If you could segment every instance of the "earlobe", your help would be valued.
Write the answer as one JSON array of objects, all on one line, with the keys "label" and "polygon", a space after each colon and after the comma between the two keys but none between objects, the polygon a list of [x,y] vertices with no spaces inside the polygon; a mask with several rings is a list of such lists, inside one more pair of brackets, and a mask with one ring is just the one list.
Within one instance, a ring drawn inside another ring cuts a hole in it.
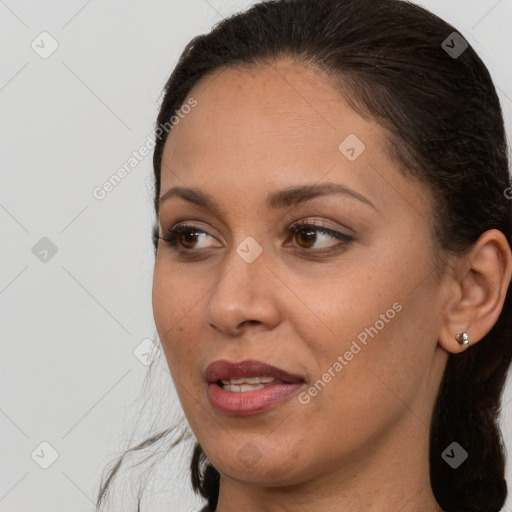
[{"label": "earlobe", "polygon": [[444,315],[444,324],[439,337],[439,343],[446,350],[452,353],[461,353],[482,339],[492,328],[499,318],[511,280],[512,272],[512,253],[506,237],[498,230],[493,229],[483,233],[468,252],[458,259],[454,265],[454,276]]}]

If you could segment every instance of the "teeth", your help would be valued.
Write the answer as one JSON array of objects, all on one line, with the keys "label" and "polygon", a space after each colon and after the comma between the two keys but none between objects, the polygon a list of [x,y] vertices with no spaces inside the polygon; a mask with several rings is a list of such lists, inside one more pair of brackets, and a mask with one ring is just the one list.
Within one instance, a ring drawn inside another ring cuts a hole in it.
[{"label": "teeth", "polygon": [[246,377],[240,378],[227,380],[223,379],[221,381],[224,386],[223,387],[224,390],[232,392],[241,392],[252,391],[260,389],[264,387],[268,384],[274,382],[275,379],[272,377]]},{"label": "teeth", "polygon": [[222,383],[226,385],[234,384],[238,385],[239,384],[254,384],[269,383],[275,380],[273,377],[252,377],[250,378],[246,377],[244,378],[233,379],[227,380],[221,380]]},{"label": "teeth", "polygon": [[226,384],[223,389],[227,391],[234,392],[241,392],[252,391],[260,389],[265,387],[266,386],[262,384],[254,385],[248,384],[236,385]]}]

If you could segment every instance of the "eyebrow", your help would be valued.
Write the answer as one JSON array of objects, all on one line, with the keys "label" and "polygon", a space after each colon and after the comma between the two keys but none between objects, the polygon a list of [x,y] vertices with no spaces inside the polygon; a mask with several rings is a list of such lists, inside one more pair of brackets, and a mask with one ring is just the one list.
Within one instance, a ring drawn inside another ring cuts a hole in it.
[{"label": "eyebrow", "polygon": [[[368,205],[377,210],[374,204],[368,199],[350,188],[338,183],[330,182],[318,183],[320,184],[303,185],[277,191],[269,195],[266,200],[266,206],[271,209],[282,209],[287,207],[294,206],[321,196],[336,194],[341,194],[359,201]],[[159,206],[172,197],[178,197],[184,200],[206,209],[221,217],[223,213],[221,207],[211,195],[196,189],[178,186],[170,189],[159,198]]]}]

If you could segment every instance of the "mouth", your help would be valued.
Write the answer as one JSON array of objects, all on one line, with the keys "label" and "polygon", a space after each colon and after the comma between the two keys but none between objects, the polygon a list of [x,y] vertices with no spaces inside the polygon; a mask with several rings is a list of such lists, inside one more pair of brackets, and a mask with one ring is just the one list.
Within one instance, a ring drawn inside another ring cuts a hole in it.
[{"label": "mouth", "polygon": [[205,377],[208,384],[208,398],[211,404],[217,411],[227,415],[245,415],[261,413],[283,401],[305,384],[305,380],[302,376],[289,373],[282,369],[259,361],[251,360],[245,360],[236,364],[226,360],[219,360],[212,363],[206,368]]},{"label": "mouth", "polygon": [[281,381],[277,380],[272,377],[241,377],[243,378],[227,379],[216,380],[216,384],[224,388],[224,390],[232,392],[245,392],[257,390],[266,387],[274,385],[276,383],[284,383]]},{"label": "mouth", "polygon": [[[210,383],[215,382],[222,386],[235,386],[242,388],[244,385],[259,388],[278,383],[282,384],[291,383],[305,382],[304,378],[298,375],[291,374],[280,368],[255,360],[246,360],[236,363],[223,359],[212,362],[206,369],[205,374],[206,381]],[[233,389],[233,391],[244,391],[243,389]],[[249,391],[253,389],[245,389]]]}]

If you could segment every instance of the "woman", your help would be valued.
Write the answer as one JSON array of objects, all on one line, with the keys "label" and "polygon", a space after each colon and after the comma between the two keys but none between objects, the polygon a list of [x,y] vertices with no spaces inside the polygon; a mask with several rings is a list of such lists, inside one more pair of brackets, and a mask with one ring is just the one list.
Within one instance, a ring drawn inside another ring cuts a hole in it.
[{"label": "woman", "polygon": [[[203,511],[249,511],[498,512],[505,502],[504,451],[497,421],[501,395],[512,354],[512,304],[509,289],[512,272],[512,222],[507,150],[501,109],[490,75],[479,57],[454,28],[421,7],[398,0],[283,0],[261,3],[220,23],[211,33],[195,38],[185,49],[166,86],[157,124],[157,135],[175,117],[168,135],[159,137],[154,153],[156,226],[153,307],[157,331],[186,417],[197,441],[191,463],[193,488],[208,501]],[[100,491],[100,504],[118,464]]]}]

